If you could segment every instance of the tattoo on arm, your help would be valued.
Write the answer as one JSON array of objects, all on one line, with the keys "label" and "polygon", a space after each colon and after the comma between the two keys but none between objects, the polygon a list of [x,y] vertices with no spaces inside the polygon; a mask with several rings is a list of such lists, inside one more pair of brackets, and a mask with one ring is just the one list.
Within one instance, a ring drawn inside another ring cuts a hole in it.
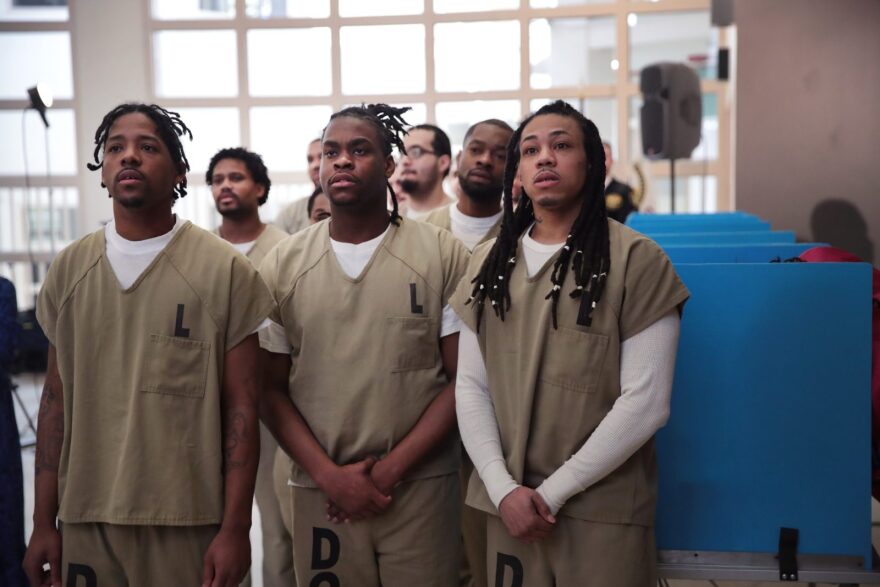
[{"label": "tattoo on arm", "polygon": [[64,424],[63,397],[53,381],[47,380],[45,384],[38,415],[38,430],[35,461],[35,476],[44,471],[57,473],[59,465],[64,436]]},{"label": "tattoo on arm", "polygon": [[237,450],[247,436],[246,422],[245,415],[240,411],[233,411],[226,416],[224,435],[224,463],[223,470],[226,472],[245,466],[247,460],[247,456],[246,452],[242,454],[235,454],[243,452]]}]

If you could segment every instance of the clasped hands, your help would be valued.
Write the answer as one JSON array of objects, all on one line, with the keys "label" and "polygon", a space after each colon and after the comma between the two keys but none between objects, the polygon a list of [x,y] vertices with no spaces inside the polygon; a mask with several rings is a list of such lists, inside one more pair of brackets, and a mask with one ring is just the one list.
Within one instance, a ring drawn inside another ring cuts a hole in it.
[{"label": "clasped hands", "polygon": [[400,480],[391,463],[386,459],[380,460],[371,456],[361,461],[347,465],[334,467],[326,477],[321,488],[328,496],[326,511],[328,520],[335,523],[358,521],[383,513],[392,503],[391,493]]}]

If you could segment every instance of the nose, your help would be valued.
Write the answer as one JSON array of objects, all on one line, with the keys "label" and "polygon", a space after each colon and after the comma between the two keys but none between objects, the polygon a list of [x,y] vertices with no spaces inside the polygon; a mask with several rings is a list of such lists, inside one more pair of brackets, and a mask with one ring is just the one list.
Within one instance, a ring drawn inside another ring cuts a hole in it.
[{"label": "nose", "polygon": [[123,166],[132,166],[139,165],[140,161],[140,155],[136,145],[129,145],[125,147],[121,160]]},{"label": "nose", "polygon": [[333,163],[335,169],[349,168],[353,165],[351,159],[346,151],[340,151],[339,155],[335,159]]},{"label": "nose", "polygon": [[551,165],[555,164],[555,158],[553,150],[548,146],[542,146],[538,154],[537,164],[540,166],[544,166]]}]

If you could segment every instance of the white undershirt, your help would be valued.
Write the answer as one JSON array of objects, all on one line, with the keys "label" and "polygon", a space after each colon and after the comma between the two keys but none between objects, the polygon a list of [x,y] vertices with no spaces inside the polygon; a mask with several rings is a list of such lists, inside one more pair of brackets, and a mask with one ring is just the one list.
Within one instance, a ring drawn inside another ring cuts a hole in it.
[{"label": "white undershirt", "polygon": [[115,220],[111,220],[104,227],[107,259],[122,288],[129,289],[159,254],[170,242],[185,221],[175,215],[175,224],[168,233],[153,238],[137,241],[131,241],[120,236],[116,229]]},{"label": "white undershirt", "polygon": [[244,255],[247,256],[255,244],[256,240],[251,241],[242,243],[233,243],[223,240],[233,247],[239,252]]},{"label": "white undershirt", "polygon": [[[621,343],[621,395],[582,447],[536,489],[555,515],[572,496],[583,491],[617,469],[665,424],[669,415],[669,407],[680,325],[678,312],[673,310],[652,325]],[[488,388],[488,377],[476,334],[463,324],[460,333],[456,396],[457,416],[463,442],[472,461],[487,489],[490,498],[497,508],[508,494],[519,486],[506,468],[494,407]]]},{"label": "white undershirt", "polygon": [[[353,279],[359,277],[390,229],[390,225],[383,233],[373,239],[357,244],[341,242],[330,239],[331,247],[342,270],[348,277]],[[266,330],[260,332],[260,341],[261,347],[273,353],[290,354],[291,348],[284,327],[273,321]],[[448,303],[442,310],[440,338],[459,332],[462,326],[460,319]]]},{"label": "white undershirt", "polygon": [[471,252],[476,246],[495,225],[502,216],[501,210],[496,214],[489,217],[481,218],[466,215],[459,210],[457,204],[452,204],[449,208],[452,234],[464,244]]}]

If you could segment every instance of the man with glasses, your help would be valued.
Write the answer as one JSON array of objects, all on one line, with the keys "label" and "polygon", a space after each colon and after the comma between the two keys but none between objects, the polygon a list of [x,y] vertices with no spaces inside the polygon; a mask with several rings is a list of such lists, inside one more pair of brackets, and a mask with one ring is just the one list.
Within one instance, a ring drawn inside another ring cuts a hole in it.
[{"label": "man with glasses", "polygon": [[409,217],[420,219],[432,210],[452,203],[454,199],[443,190],[443,180],[450,173],[451,159],[451,147],[449,138],[443,130],[433,125],[424,124],[412,127],[404,140],[406,155],[402,156],[400,161],[401,171],[400,182],[401,188],[409,195],[407,212]]}]

